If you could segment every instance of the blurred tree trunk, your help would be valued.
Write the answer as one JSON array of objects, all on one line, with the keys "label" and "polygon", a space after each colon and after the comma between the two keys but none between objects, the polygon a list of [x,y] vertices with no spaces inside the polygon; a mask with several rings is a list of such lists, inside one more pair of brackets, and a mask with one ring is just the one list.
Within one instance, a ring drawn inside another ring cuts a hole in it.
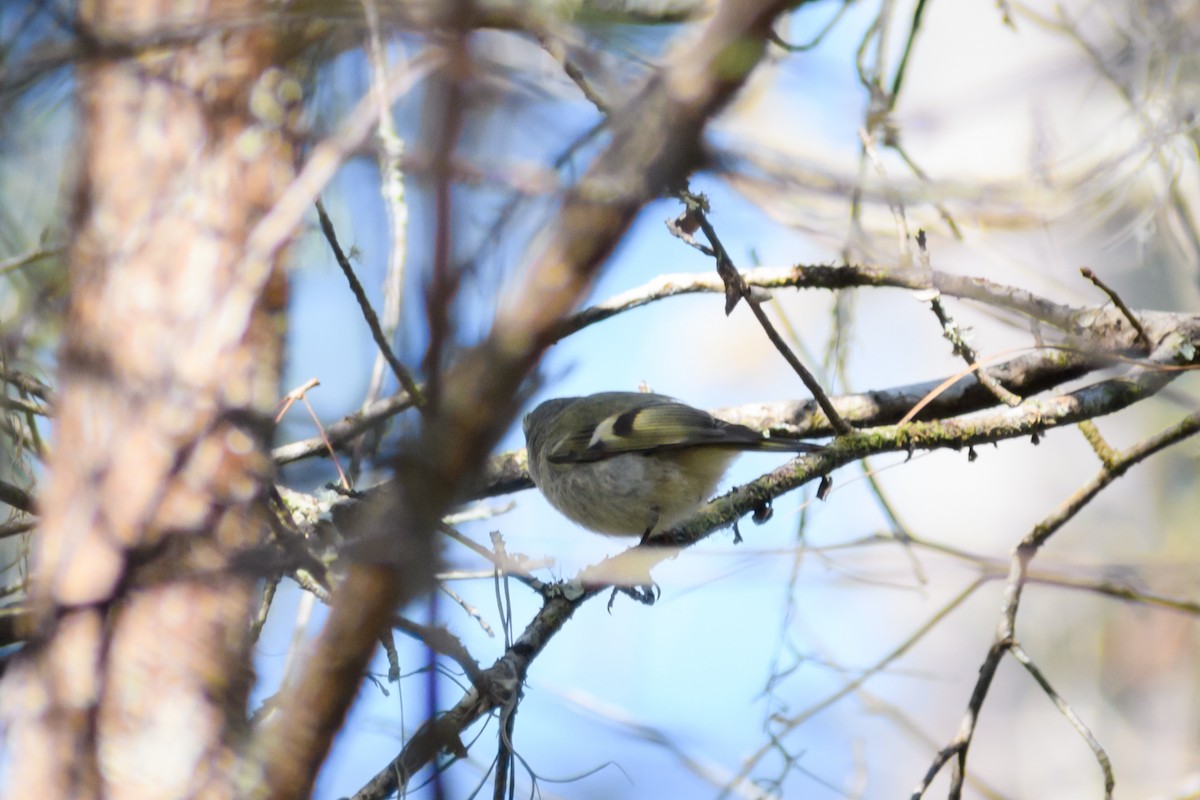
[{"label": "blurred tree trunk", "polygon": [[10,736],[14,798],[183,797],[228,787],[245,723],[245,704],[252,677],[247,621],[257,599],[248,557],[268,532],[263,496],[272,468],[266,451],[278,389],[286,289],[277,247],[246,248],[257,225],[291,180],[293,158],[286,128],[295,83],[277,68],[274,32],[241,24],[264,10],[253,0],[166,2],[162,0],[97,0],[80,4],[80,26],[90,36],[90,52],[77,71],[82,148],[71,258],[72,294],[61,357],[61,390],[32,587],[38,627],[28,649],[6,675],[0,700]]}]

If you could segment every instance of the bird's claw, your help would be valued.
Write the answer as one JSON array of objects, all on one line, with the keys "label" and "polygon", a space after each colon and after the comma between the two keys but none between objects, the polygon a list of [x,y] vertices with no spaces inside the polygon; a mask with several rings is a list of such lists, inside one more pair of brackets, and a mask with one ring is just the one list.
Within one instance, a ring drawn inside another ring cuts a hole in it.
[{"label": "bird's claw", "polygon": [[607,610],[611,613],[617,594],[621,593],[644,605],[651,606],[655,604],[661,595],[661,590],[655,582],[642,585],[630,586],[614,586],[607,605]]}]

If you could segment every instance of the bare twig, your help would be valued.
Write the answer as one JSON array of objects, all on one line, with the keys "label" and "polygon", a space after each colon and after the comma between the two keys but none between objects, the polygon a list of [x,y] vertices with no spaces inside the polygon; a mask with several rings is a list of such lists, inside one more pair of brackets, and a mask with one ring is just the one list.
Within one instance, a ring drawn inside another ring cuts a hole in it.
[{"label": "bare twig", "polygon": [[434,652],[450,658],[461,667],[474,686],[480,686],[484,680],[480,667],[460,640],[443,627],[424,625],[400,616],[394,616],[392,622],[393,627],[420,641]]},{"label": "bare twig", "polygon": [[1136,331],[1141,342],[1147,350],[1151,349],[1154,345],[1146,331],[1137,317],[1121,298],[1118,293],[1101,280],[1091,268],[1083,267],[1080,271],[1082,275],[1103,291],[1120,310]]},{"label": "bare twig", "polygon": [[504,551],[494,552],[466,537],[449,525],[439,525],[441,532],[456,542],[470,550],[493,565],[493,571],[513,576],[538,593],[544,594],[547,587],[543,582],[533,576],[530,568],[523,559],[511,557]]},{"label": "bare twig", "polygon": [[890,180],[876,145],[876,130],[886,138],[894,133],[889,117],[895,98],[889,95],[884,103],[881,99],[882,91],[874,81],[872,87],[873,104],[877,106],[870,111],[867,123],[868,127],[861,127],[858,132],[862,148],[861,152],[865,161],[873,167],[881,183],[883,196],[893,216],[897,250],[901,267],[908,269],[913,266],[910,236],[905,202]]},{"label": "bare twig", "polygon": [[469,616],[474,619],[486,635],[490,638],[494,638],[495,634],[491,627],[482,616],[477,607],[467,601],[455,591],[443,583],[439,583],[439,589],[448,596]]},{"label": "bare twig", "polygon": [[[1106,487],[1133,466],[1170,445],[1200,432],[1200,411],[1185,418],[1171,428],[1136,445],[1123,453],[1111,464],[1107,464],[1095,478],[1076,492],[1028,533],[1014,552],[995,638],[979,671],[979,676],[958,732],[949,744],[938,753],[926,774],[913,793],[914,800],[923,796],[942,767],[948,762],[952,763],[950,797],[955,800],[961,796],[968,752],[982,707],[1002,657],[1017,646],[1015,627],[1023,588],[1028,581],[1029,564],[1046,541]],[[1112,778],[1111,768],[1102,748],[1096,742],[1092,749],[1105,774],[1107,796],[1111,796]],[[1093,746],[1094,738],[1087,732],[1088,744]],[[1057,695],[1050,694],[1058,705]],[[1037,677],[1041,672],[1030,672]]]},{"label": "bare twig", "polygon": [[545,51],[559,63],[564,72],[577,87],[586,99],[602,114],[606,116],[612,111],[609,105],[599,94],[591,84],[582,70],[570,57],[565,43],[562,38],[547,30],[542,30],[535,35]]},{"label": "bare twig", "polygon": [[1104,777],[1105,800],[1111,800],[1115,783],[1111,761],[1107,753],[1090,729],[1052,686],[1045,676],[1019,644],[1013,643],[1009,650],[1012,656],[1027,670],[1072,726],[1085,741],[1095,757]]},{"label": "bare twig", "polygon": [[872,467],[869,459],[864,458],[861,463],[864,475],[878,504],[890,523],[890,529],[894,538],[903,548],[905,553],[909,558],[915,578],[920,586],[927,584],[928,580],[924,569],[912,548],[913,536],[909,527],[900,517],[894,505],[886,495],[875,471]]},{"label": "bare twig", "polygon": [[361,433],[382,420],[400,413],[414,406],[413,397],[405,392],[373,402],[365,409],[357,411],[326,427],[321,435],[279,446],[273,449],[272,458],[278,466],[323,453],[328,447],[339,448],[352,440]]},{"label": "bare twig", "polygon": [[[1002,386],[985,371],[975,369],[975,365],[980,361],[974,349],[967,340],[966,333],[949,314],[941,303],[940,293],[931,289],[930,305],[942,328],[944,337],[952,344],[954,353],[960,356],[975,372],[976,378],[1002,402],[1010,406],[1020,405],[1021,398]],[[919,229],[917,236],[919,263],[925,273],[931,271],[929,252],[925,232]]]},{"label": "bare twig", "polygon": [[265,624],[279,584],[279,577],[271,576],[264,581],[261,599],[254,617],[250,621],[250,634],[253,641],[257,642]]},{"label": "bare twig", "polygon": [[39,243],[25,252],[0,260],[0,277],[20,269],[30,264],[45,258],[62,256],[65,251],[60,247],[47,248],[44,243]]},{"label": "bare twig", "polygon": [[[435,75],[426,94],[424,115],[433,133],[431,172],[433,222],[432,235],[431,272],[425,294],[425,311],[428,330],[428,342],[423,360],[428,395],[435,410],[440,404],[443,354],[449,345],[452,332],[451,308],[461,283],[461,271],[453,261],[455,224],[452,163],[465,120],[465,83],[471,68],[471,53],[465,27],[460,23],[451,25],[443,37],[442,48],[446,53],[445,64]],[[453,0],[448,7],[458,10],[454,17],[466,17],[466,5],[459,0]]]},{"label": "bare twig", "polygon": [[[1193,616],[1200,617],[1200,601],[1187,598],[1147,591],[1136,573],[1125,575],[1119,580],[1108,574],[1092,576],[1080,575],[1075,570],[1065,571],[1048,568],[1038,569],[1031,567],[1028,573],[1028,583],[1088,592],[1133,603]],[[1007,577],[1010,560],[996,558],[943,543],[929,540],[910,534],[910,542],[913,546],[952,557],[975,566],[985,579],[994,580]],[[889,531],[821,548],[809,547],[812,552],[826,552],[870,545],[892,545],[896,541],[893,533]]]},{"label": "bare twig", "polygon": [[23,398],[0,395],[0,408],[17,411],[27,415],[33,415],[45,417],[50,417],[50,410],[43,404],[37,403]]},{"label": "bare twig", "polygon": [[872,677],[878,674],[910,650],[927,634],[941,623],[944,619],[977,591],[986,581],[982,578],[977,578],[938,610],[902,642],[839,689],[795,715],[776,720],[776,726],[772,734],[772,742],[765,744],[747,758],[738,774],[728,783],[718,800],[727,797],[733,787],[745,781],[757,765],[775,746],[774,741],[800,726],[817,714],[857,691]]},{"label": "bare twig", "polygon": [[[387,91],[387,59],[380,28],[379,11],[376,0],[361,0],[367,25],[366,50],[371,69],[372,88],[377,106],[379,150],[378,159],[381,182],[380,189],[389,222],[388,262],[384,283],[384,303],[381,328],[389,341],[393,338],[399,324],[403,298],[405,268],[407,257],[407,233],[408,211],[402,167],[404,143],[396,130]],[[383,383],[383,368],[388,359],[387,353],[381,350],[374,361],[369,385],[363,404],[363,410],[378,399]]]},{"label": "bare twig", "polygon": [[420,389],[405,366],[396,357],[365,292],[337,239],[336,232],[319,198],[315,203],[322,231],[353,293],[380,353],[386,360],[394,375],[417,407],[422,410],[424,404],[423,396]]},{"label": "bare twig", "polygon": [[1114,465],[1118,459],[1118,454],[1104,438],[1095,423],[1091,420],[1086,420],[1079,423],[1078,428],[1103,464],[1107,467]]},{"label": "bare twig", "polygon": [[[366,139],[376,118],[374,97],[369,95],[362,98],[348,116],[339,130],[313,148],[306,163],[272,208],[256,225],[248,238],[240,269],[244,273],[259,274],[258,266],[280,251],[290,239],[310,205],[344,162]],[[422,57],[409,64],[402,73],[390,75],[386,92],[389,102],[393,102],[415,86],[438,62],[437,57]],[[229,304],[225,314],[231,320],[249,316],[258,293],[247,293]]]},{"label": "bare twig", "polygon": [[354,488],[342,468],[336,452],[325,433],[324,428],[319,417],[307,399],[307,391],[320,385],[318,380],[314,378],[309,380],[303,385],[287,393],[281,403],[281,407],[276,416],[275,421],[277,425],[287,412],[297,400],[303,403],[318,430],[318,437],[323,443],[333,462],[340,479],[341,483],[345,490],[350,491]]},{"label": "bare twig", "polygon": [[850,3],[841,3],[831,17],[820,30],[807,41],[801,44],[795,44],[787,42],[774,33],[771,39],[772,43],[790,53],[806,52],[818,46],[825,38],[850,7]]},{"label": "bare twig", "polygon": [[944,336],[953,346],[955,354],[959,355],[968,365],[979,381],[999,400],[1009,406],[1016,406],[1023,402],[1021,398],[999,384],[984,370],[978,369],[980,360],[974,349],[967,341],[963,330],[953,318],[947,313],[940,300],[940,295],[935,294],[930,301],[930,305],[942,328]]},{"label": "bare twig", "polygon": [[[799,359],[779,334],[729,256],[705,213],[706,199],[687,192],[681,192],[680,196],[687,207],[684,224],[695,222],[705,234],[717,263],[717,271],[726,287],[726,315],[731,312],[739,299],[745,299],[768,338],[801,379],[812,394],[836,432],[843,435],[851,432],[852,428],[839,415],[815,377]],[[679,230],[678,225],[671,230]]]}]

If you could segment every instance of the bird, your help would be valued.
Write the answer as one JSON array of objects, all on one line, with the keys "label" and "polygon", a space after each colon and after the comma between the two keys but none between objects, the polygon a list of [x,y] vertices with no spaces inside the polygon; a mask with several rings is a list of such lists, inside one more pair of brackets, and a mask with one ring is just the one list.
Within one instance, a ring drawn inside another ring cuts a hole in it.
[{"label": "bird", "polygon": [[814,452],[824,449],[819,445],[794,439],[772,437],[749,427],[725,421],[668,396],[651,393],[610,391],[579,397],[546,399],[523,418],[530,478],[555,509],[584,528],[611,536],[640,536],[645,540],[690,516],[712,493],[734,459],[743,451]]}]

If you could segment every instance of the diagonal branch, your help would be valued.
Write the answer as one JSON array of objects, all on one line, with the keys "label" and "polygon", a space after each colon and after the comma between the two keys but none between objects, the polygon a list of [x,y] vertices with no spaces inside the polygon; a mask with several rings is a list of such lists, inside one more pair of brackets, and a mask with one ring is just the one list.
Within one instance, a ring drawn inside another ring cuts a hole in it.
[{"label": "diagonal branch", "polygon": [[[852,429],[839,415],[816,378],[799,359],[779,334],[728,254],[707,216],[706,209],[707,201],[703,198],[685,191],[679,194],[688,208],[684,216],[699,226],[710,243],[712,254],[717,262],[717,271],[726,288],[726,314],[731,313],[738,300],[744,299],[771,342],[801,379],[810,392],[837,434],[842,435],[851,433]],[[676,232],[678,228],[672,227],[672,231]]]},{"label": "diagonal branch", "polygon": [[336,232],[321,200],[317,198],[315,205],[321,230],[334,255],[336,261],[341,268],[379,351],[379,356],[384,359],[409,397],[414,399],[417,407],[424,411],[424,401],[422,393],[408,369],[400,361],[393,351],[387,335],[367,296],[337,238]]}]

